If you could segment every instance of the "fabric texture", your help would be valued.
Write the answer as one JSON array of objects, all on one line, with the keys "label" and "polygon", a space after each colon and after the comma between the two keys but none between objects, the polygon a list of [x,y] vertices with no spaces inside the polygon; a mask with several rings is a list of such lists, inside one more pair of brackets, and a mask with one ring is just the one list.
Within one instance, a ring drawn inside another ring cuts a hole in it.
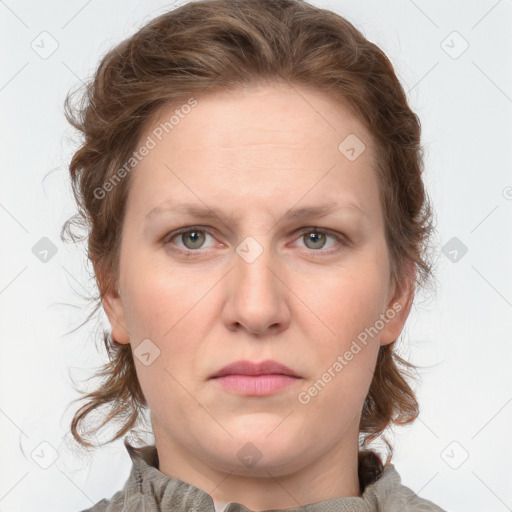
[{"label": "fabric texture", "polygon": [[[155,445],[148,445],[138,448],[131,446],[125,437],[124,444],[132,461],[131,472],[122,490],[115,493],[110,500],[103,499],[91,508],[80,511],[83,512],[216,512],[215,504],[221,512],[253,512],[240,503],[215,503],[208,493],[184,481],[166,476],[158,470],[158,454]],[[382,469],[377,476],[376,480],[364,486],[362,496],[336,498],[284,509],[287,512],[447,512],[431,502],[420,497],[407,487],[401,484],[401,478],[392,463]],[[265,512],[279,512],[276,508]]]}]

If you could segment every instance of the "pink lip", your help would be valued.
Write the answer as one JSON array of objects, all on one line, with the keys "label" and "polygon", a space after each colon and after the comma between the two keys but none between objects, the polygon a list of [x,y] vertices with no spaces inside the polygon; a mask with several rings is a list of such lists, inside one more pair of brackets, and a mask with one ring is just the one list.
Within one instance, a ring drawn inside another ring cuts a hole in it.
[{"label": "pink lip", "polygon": [[233,374],[214,378],[214,382],[225,389],[242,395],[251,396],[259,396],[271,394],[295,383],[301,380],[297,377],[280,374],[269,374],[253,376],[237,374]]},{"label": "pink lip", "polygon": [[286,375],[296,377],[298,377],[295,372],[286,366],[273,360],[264,360],[259,363],[255,363],[245,360],[240,360],[229,364],[221,369],[210,378],[220,377],[228,375],[239,375],[254,376],[274,374]]},{"label": "pink lip", "polygon": [[296,383],[300,378],[293,370],[282,364],[272,360],[265,360],[259,363],[252,363],[251,361],[241,360],[225,366],[211,377],[219,385],[225,389],[239,394],[246,395],[258,396],[270,394]]}]

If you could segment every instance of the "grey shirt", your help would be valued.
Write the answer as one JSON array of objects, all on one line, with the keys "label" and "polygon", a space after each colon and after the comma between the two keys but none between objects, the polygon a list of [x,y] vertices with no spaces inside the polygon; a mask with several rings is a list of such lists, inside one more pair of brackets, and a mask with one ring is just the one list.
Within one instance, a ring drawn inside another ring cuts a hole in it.
[{"label": "grey shirt", "polygon": [[[148,445],[138,448],[131,446],[125,437],[124,444],[132,461],[132,468],[129,477],[122,490],[114,494],[110,500],[103,499],[94,506],[81,512],[199,512],[216,512],[213,498],[206,492],[180,479],[168,477],[158,470],[158,457],[155,445]],[[361,496],[335,498],[280,510],[288,512],[447,512],[431,502],[420,497],[407,487],[402,485],[400,477],[392,463],[384,468],[377,480],[365,487]],[[250,512],[252,511],[240,503],[232,502],[226,505],[222,512]],[[265,512],[277,512],[276,508]]]}]

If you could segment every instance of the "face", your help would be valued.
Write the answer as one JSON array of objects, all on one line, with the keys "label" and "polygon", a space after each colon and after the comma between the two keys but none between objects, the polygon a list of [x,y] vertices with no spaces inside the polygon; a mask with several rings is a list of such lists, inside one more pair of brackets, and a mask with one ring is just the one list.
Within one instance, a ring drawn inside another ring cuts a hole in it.
[{"label": "face", "polygon": [[[143,144],[150,135],[156,144],[133,170],[123,226],[118,290],[107,293],[104,303],[117,342],[131,343],[138,377],[150,408],[158,451],[171,450],[175,461],[185,460],[235,474],[286,475],[301,468],[327,463],[348,450],[357,454],[359,421],[364,400],[370,386],[380,346],[398,338],[410,308],[405,296],[410,289],[392,282],[375,166],[375,147],[368,132],[349,111],[318,91],[268,84],[234,92],[201,97],[160,141],[153,131],[170,118],[177,107],[164,109],[140,140]],[[257,363],[269,359],[290,367],[297,377],[211,377],[225,366],[241,359]],[[249,469],[246,454],[259,461]]]}]

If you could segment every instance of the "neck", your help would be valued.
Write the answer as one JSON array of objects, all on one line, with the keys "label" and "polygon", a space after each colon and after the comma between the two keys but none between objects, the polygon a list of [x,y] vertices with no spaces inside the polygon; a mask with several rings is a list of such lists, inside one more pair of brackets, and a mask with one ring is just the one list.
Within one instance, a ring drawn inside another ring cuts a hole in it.
[{"label": "neck", "polygon": [[177,478],[207,492],[217,502],[237,502],[255,511],[261,510],[289,508],[339,497],[360,496],[360,486],[358,476],[358,458],[357,429],[354,436],[346,437],[328,451],[306,465],[293,469],[289,467],[265,467],[261,477],[261,464],[258,476],[237,474],[236,470],[224,471],[212,466],[183,446],[155,429],[155,438],[159,459],[159,471],[168,476]]}]

